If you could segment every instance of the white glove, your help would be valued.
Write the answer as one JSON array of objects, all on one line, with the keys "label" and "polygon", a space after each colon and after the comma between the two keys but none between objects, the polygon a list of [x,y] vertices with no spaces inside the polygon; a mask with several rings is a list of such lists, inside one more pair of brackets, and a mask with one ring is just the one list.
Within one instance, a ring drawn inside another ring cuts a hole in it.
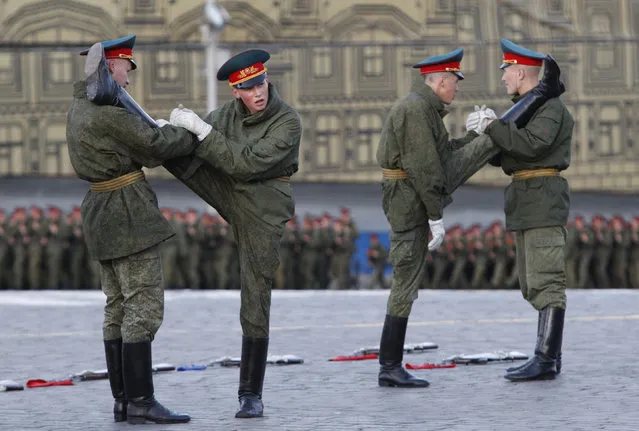
[{"label": "white glove", "polygon": [[486,105],[479,106],[475,104],[474,111],[467,118],[466,122],[466,126],[467,132],[473,131],[478,134],[483,134],[485,129],[488,125],[490,121],[496,119],[497,117],[495,113],[492,109],[486,107]]},{"label": "white glove", "polygon": [[191,110],[183,107],[181,105],[173,110],[170,115],[170,123],[175,126],[185,128],[197,136],[199,141],[204,140],[212,130],[212,126],[207,123]]},{"label": "white glove", "polygon": [[432,235],[433,239],[428,243],[428,248],[431,252],[439,248],[443,242],[445,237],[445,231],[443,223],[443,218],[435,221],[431,220],[428,221]]},{"label": "white glove", "polygon": [[162,119],[157,119],[156,122],[158,125],[158,127],[162,127],[166,125],[170,125],[171,123],[169,121]]},{"label": "white glove", "polygon": [[467,117],[466,124],[466,132],[475,131],[476,129],[479,125],[481,118],[481,113],[480,109],[478,105],[474,105],[474,111]]},{"label": "white glove", "polygon": [[491,120],[498,119],[495,113],[492,109],[488,108],[483,104],[480,110],[480,121],[478,126],[476,130],[478,134],[483,134],[486,128]]}]

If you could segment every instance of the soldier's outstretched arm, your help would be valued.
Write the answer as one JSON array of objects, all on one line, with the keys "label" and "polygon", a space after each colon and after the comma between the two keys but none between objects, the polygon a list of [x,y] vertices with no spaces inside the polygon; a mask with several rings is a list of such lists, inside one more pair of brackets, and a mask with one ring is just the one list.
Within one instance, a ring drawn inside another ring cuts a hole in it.
[{"label": "soldier's outstretched arm", "polygon": [[175,108],[171,114],[171,124],[191,130],[202,142],[194,154],[215,168],[241,181],[263,180],[281,175],[288,162],[297,157],[302,131],[301,122],[298,114],[294,111],[287,112],[277,122],[272,125],[263,138],[252,142],[241,142],[227,137],[220,131],[214,129],[194,112],[184,108]]},{"label": "soldier's outstretched arm", "polygon": [[94,120],[91,128],[85,132],[109,136],[124,146],[128,147],[134,155],[139,155],[141,160],[137,160],[148,167],[158,166],[162,161],[177,157],[191,154],[199,144],[196,138],[186,129],[170,126],[155,128],[150,128],[141,117],[132,114],[121,108],[113,106],[101,106],[100,111],[100,117]]}]

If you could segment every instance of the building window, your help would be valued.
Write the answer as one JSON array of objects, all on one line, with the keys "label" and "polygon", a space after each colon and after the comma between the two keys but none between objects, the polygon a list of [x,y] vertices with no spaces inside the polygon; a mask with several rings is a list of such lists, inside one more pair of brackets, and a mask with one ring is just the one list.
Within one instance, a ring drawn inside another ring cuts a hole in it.
[{"label": "building window", "polygon": [[378,77],[383,75],[384,71],[384,48],[381,46],[366,46],[361,49],[361,54],[362,74],[366,77]]},{"label": "building window", "polygon": [[[594,51],[594,64],[597,69],[610,69],[614,67],[615,63],[614,48],[611,43],[598,43],[593,45]],[[607,14],[596,14],[591,17],[591,30],[595,35],[608,36],[612,35],[611,24],[611,17]]]},{"label": "building window", "polygon": [[329,47],[317,47],[312,49],[312,66],[313,76],[316,78],[327,78],[332,75],[333,63],[331,48]]},{"label": "building window", "polygon": [[355,147],[355,156],[356,164],[360,166],[368,166],[376,164],[376,154],[379,143],[383,121],[380,115],[376,114],[362,114],[357,119],[357,133]]},{"label": "building window", "polygon": [[563,0],[549,0],[548,9],[549,16],[550,15],[563,15],[564,9],[564,4]]},{"label": "building window", "polygon": [[437,3],[437,10],[440,12],[450,12],[452,9],[450,0],[438,0]]},{"label": "building window", "polygon": [[50,76],[49,83],[54,84],[68,84],[73,82],[74,75],[73,70],[73,58],[71,53],[59,52],[51,52],[46,54],[46,60],[48,64],[49,78]]},{"label": "building window", "polygon": [[156,66],[157,82],[174,82],[178,79],[180,74],[178,53],[175,51],[158,51],[156,55]]},{"label": "building window", "polygon": [[156,7],[155,2],[156,4],[155,0],[135,0],[134,3],[134,11],[136,14],[141,13],[154,13]]},{"label": "building window", "polygon": [[15,76],[14,67],[15,69],[14,62],[19,60],[13,54],[9,53],[0,52],[0,85],[9,85],[14,83],[14,74]]},{"label": "building window", "polygon": [[21,174],[24,172],[24,150],[23,145],[24,141],[24,137],[22,129],[19,125],[13,124],[0,124],[0,172],[2,175]]},{"label": "building window", "polygon": [[340,128],[340,118],[336,115],[318,115],[316,122],[315,163],[316,167],[332,167],[337,166],[341,162],[344,151],[343,143],[340,137],[341,133]]}]

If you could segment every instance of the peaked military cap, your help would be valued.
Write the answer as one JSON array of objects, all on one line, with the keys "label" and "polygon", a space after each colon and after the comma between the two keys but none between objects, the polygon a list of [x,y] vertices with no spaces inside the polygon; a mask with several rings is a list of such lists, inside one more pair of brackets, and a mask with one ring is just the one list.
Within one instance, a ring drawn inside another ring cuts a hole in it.
[{"label": "peaked military cap", "polygon": [[[121,38],[109,40],[101,42],[107,59],[118,58],[128,59],[132,65],[132,70],[136,70],[137,66],[133,59],[133,47],[137,36],[133,34]],[[87,55],[89,51],[88,49],[80,52],[80,55]]]},{"label": "peaked military cap", "polygon": [[546,56],[542,54],[520,46],[506,39],[502,38],[500,42],[501,48],[503,52],[503,62],[499,69],[503,69],[513,64],[536,66],[541,67]]},{"label": "peaked military cap", "polygon": [[221,81],[228,80],[230,86],[240,89],[250,88],[262,83],[267,78],[265,74],[267,70],[264,63],[270,59],[270,55],[267,51],[260,49],[251,49],[239,53],[232,57],[221,66],[217,73],[217,79]]},{"label": "peaked military cap", "polygon": [[441,72],[451,72],[458,76],[460,80],[465,79],[460,68],[461,61],[463,57],[463,48],[459,48],[445,54],[434,56],[414,65],[413,68],[419,68],[422,75],[427,74]]}]

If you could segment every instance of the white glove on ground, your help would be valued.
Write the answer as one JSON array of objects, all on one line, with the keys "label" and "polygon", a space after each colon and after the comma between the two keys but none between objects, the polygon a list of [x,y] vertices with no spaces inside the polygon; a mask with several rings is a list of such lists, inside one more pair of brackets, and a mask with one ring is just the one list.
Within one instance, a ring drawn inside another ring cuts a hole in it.
[{"label": "white glove on ground", "polygon": [[162,127],[166,125],[170,125],[171,123],[169,121],[162,119],[157,119],[156,122],[158,125],[158,127]]},{"label": "white glove on ground", "polygon": [[439,248],[443,242],[445,237],[445,231],[443,222],[443,218],[435,221],[431,220],[428,221],[432,235],[433,239],[428,243],[428,250],[433,251]]},{"label": "white glove on ground", "polygon": [[212,130],[212,126],[207,123],[191,110],[183,107],[180,104],[179,107],[173,110],[170,115],[170,123],[175,126],[182,127],[188,130],[197,136],[199,141],[204,140]]}]

